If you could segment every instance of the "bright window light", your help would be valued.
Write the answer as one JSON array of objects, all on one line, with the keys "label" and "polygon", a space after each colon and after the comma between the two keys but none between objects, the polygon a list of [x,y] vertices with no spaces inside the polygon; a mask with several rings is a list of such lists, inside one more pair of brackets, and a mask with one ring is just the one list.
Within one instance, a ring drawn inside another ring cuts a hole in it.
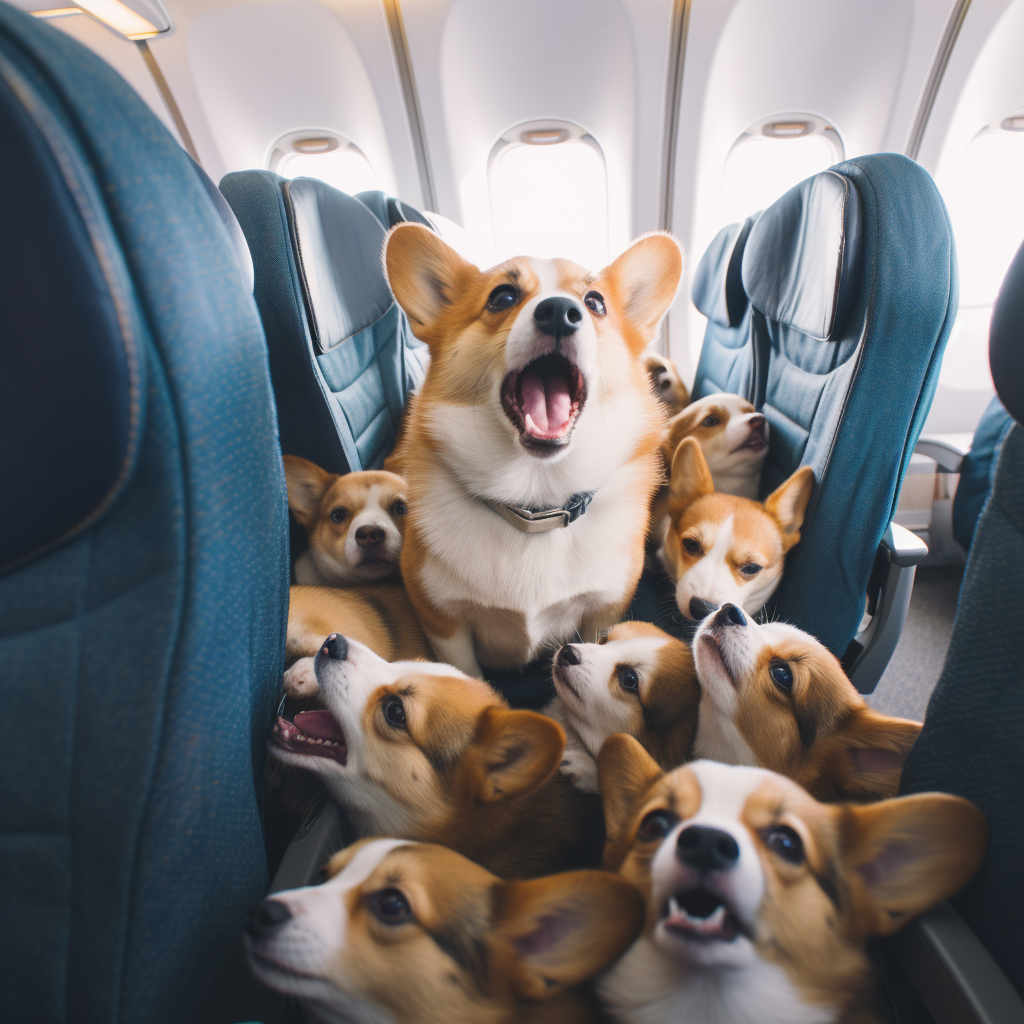
[{"label": "bright window light", "polygon": [[498,154],[490,173],[490,201],[497,259],[501,261],[516,255],[568,258],[590,269],[601,269],[608,261],[608,202],[606,172],[603,158],[596,146],[587,142],[573,140],[544,145],[511,145]]},{"label": "bright window light", "polygon": [[329,152],[318,154],[292,153],[283,158],[276,168],[277,173],[287,178],[306,177],[317,178],[350,195],[379,188],[376,176],[367,158],[359,151],[353,148],[339,148]]},{"label": "bright window light", "polygon": [[794,138],[770,138],[760,135],[752,135],[736,144],[729,153],[723,171],[719,222],[724,225],[741,221],[747,216],[772,204],[793,186],[836,163],[832,146],[819,135],[811,134]]}]

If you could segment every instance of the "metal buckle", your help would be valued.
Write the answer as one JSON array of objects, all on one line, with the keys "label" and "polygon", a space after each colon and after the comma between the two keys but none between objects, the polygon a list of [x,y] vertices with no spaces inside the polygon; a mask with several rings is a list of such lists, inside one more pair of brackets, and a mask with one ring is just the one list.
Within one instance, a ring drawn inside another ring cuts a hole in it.
[{"label": "metal buckle", "polygon": [[569,511],[562,509],[548,509],[535,512],[525,508],[506,505],[495,501],[488,500],[487,504],[507,521],[524,533],[540,533],[569,526],[571,521]]}]

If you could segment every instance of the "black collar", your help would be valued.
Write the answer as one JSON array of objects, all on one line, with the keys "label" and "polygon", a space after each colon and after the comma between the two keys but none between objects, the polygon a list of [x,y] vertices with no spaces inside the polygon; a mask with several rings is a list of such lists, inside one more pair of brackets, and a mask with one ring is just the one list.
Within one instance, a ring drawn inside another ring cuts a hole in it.
[{"label": "black collar", "polygon": [[488,499],[483,499],[491,508],[523,533],[540,533],[567,527],[585,514],[587,508],[594,496],[594,491],[574,493],[562,506],[543,508],[529,508],[507,504]]}]

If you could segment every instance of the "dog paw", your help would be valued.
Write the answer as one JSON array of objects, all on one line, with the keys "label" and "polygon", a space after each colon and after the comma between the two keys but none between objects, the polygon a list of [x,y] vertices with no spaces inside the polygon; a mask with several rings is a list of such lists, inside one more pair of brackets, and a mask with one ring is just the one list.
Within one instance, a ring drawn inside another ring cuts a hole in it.
[{"label": "dog paw", "polygon": [[283,680],[284,690],[289,697],[299,700],[309,699],[318,693],[318,686],[314,670],[314,657],[306,657],[298,660],[284,673]]},{"label": "dog paw", "polygon": [[585,792],[599,793],[597,761],[585,750],[568,750],[560,764],[560,771],[578,788]]}]

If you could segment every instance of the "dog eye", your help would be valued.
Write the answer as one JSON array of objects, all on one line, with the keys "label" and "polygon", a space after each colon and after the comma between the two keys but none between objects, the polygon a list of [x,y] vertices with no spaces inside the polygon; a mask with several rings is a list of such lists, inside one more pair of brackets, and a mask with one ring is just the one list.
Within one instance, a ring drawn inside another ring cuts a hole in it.
[{"label": "dog eye", "polygon": [[369,904],[372,911],[381,922],[387,925],[395,925],[405,923],[415,919],[409,903],[400,890],[394,888],[390,888],[374,894],[370,897]]},{"label": "dog eye", "polygon": [[746,576],[752,577],[761,571],[763,567],[756,563],[751,562],[744,565],[740,569],[740,573]]},{"label": "dog eye", "polygon": [[389,725],[396,728],[406,728],[406,715],[403,704],[400,698],[392,696],[385,698],[382,708],[385,719]]},{"label": "dog eye", "polygon": [[642,821],[637,835],[642,841],[647,842],[663,838],[674,828],[679,819],[668,810],[656,810],[649,813]]},{"label": "dog eye", "polygon": [[638,692],[639,681],[637,673],[631,666],[625,665],[619,665],[616,669],[619,682],[623,689],[629,692]]},{"label": "dog eye", "polygon": [[334,523],[342,523],[349,514],[349,509],[339,506],[332,510],[330,517]]},{"label": "dog eye", "polygon": [[720,418],[714,415],[709,415],[702,420],[700,426],[707,427],[712,427],[717,426],[721,422]]},{"label": "dog eye", "polygon": [[779,825],[768,828],[764,834],[764,841],[771,850],[783,859],[794,864],[801,864],[805,858],[803,843],[798,833],[789,826]]},{"label": "dog eye", "polygon": [[595,291],[590,291],[584,297],[584,304],[591,312],[597,316],[602,316],[606,315],[606,308],[604,299],[602,295]]},{"label": "dog eye", "polygon": [[770,666],[769,673],[774,683],[781,689],[788,691],[792,690],[793,680],[792,672],[789,665],[785,661],[779,660],[774,660]]},{"label": "dog eye", "polygon": [[518,291],[511,284],[504,284],[498,286],[491,292],[486,304],[489,311],[496,312],[504,311],[515,305],[519,299]]},{"label": "dog eye", "polygon": [[598,639],[597,643],[600,645],[605,645],[608,641],[608,634],[602,634]]},{"label": "dog eye", "polygon": [[391,510],[392,514],[400,517],[406,515],[408,510],[407,505],[404,501],[398,500],[392,505]]},{"label": "dog eye", "polygon": [[702,547],[699,541],[693,538],[683,538],[682,542],[683,546],[687,552],[693,555],[699,555],[702,551]]}]

